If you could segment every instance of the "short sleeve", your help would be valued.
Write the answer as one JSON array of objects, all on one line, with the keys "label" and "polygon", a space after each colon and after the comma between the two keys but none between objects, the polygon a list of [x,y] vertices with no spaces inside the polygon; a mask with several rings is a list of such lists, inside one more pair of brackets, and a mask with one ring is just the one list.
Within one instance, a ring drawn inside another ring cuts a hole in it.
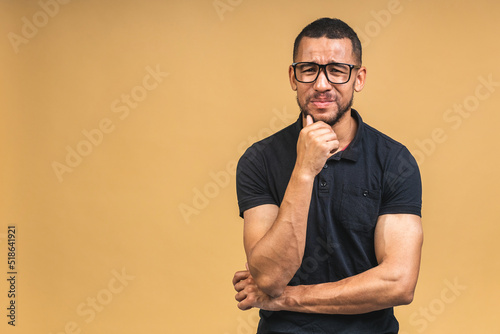
[{"label": "short sleeve", "polygon": [[253,145],[246,151],[240,159],[237,166],[236,179],[237,194],[240,217],[243,217],[244,211],[257,206],[265,204],[278,204],[270,192],[266,165],[262,155],[258,149]]},{"label": "short sleeve", "polygon": [[384,174],[384,179],[382,201],[378,215],[389,214],[399,214],[403,213],[421,216],[422,198],[422,188],[420,172],[416,161],[407,148],[403,146],[389,164],[387,169]]}]

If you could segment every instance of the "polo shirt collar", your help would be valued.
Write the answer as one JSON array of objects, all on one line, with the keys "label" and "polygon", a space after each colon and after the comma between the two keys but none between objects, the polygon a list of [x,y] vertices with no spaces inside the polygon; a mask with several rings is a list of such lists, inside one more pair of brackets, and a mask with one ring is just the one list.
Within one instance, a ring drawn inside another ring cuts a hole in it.
[{"label": "polo shirt collar", "polygon": [[[364,128],[364,124],[360,115],[356,110],[351,108],[351,117],[355,119],[357,123],[357,130],[356,134],[354,138],[345,150],[338,153],[329,158],[335,160],[345,159],[353,161],[357,161],[358,158],[361,151],[362,140]],[[296,122],[294,127],[297,135],[297,139],[300,132],[302,128],[302,114],[299,114],[298,120]]]},{"label": "polo shirt collar", "polygon": [[357,131],[355,137],[344,151],[340,152],[339,158],[346,159],[354,161],[357,161],[361,151],[362,141],[364,129],[364,124],[360,115],[355,109],[351,109],[351,117],[355,119],[357,123]]}]

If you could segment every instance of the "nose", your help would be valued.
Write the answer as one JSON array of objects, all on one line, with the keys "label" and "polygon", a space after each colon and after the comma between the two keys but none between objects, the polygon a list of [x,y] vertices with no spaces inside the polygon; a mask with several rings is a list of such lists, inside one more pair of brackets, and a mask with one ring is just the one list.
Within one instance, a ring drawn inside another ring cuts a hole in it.
[{"label": "nose", "polygon": [[326,69],[322,68],[324,69],[320,69],[318,76],[318,77],[314,83],[314,89],[321,92],[327,91],[332,89],[332,85],[328,80],[325,73]]}]

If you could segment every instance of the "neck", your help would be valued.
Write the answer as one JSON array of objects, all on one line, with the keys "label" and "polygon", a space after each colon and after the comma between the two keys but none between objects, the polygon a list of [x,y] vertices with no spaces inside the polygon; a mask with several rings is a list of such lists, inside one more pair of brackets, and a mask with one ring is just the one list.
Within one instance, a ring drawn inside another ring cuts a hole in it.
[{"label": "neck", "polygon": [[347,111],[340,120],[332,126],[333,131],[335,132],[339,141],[339,146],[341,150],[345,149],[350,143],[354,138],[357,131],[357,124],[355,120],[351,115],[351,110]]}]

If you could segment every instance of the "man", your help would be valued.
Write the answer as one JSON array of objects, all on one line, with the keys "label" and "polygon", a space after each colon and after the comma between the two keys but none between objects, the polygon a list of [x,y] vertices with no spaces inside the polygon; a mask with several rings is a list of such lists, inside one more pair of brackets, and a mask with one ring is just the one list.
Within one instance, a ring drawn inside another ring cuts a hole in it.
[{"label": "man", "polygon": [[405,147],[364,123],[356,110],[351,109],[354,91],[360,92],[365,84],[366,68],[362,65],[361,44],[355,32],[345,23],[336,19],[322,18],[308,25],[295,40],[293,59],[289,72],[291,86],[296,92],[301,113],[297,122],[250,147],[240,159],[237,171],[237,191],[240,214],[244,219],[244,245],[247,257],[247,270],[236,272],[233,279],[239,309],[245,310],[256,307],[261,309],[258,333],[398,333],[399,325],[393,314],[393,306],[408,304],[412,301],[419,270],[422,243],[421,210],[421,182],[417,164]]}]

